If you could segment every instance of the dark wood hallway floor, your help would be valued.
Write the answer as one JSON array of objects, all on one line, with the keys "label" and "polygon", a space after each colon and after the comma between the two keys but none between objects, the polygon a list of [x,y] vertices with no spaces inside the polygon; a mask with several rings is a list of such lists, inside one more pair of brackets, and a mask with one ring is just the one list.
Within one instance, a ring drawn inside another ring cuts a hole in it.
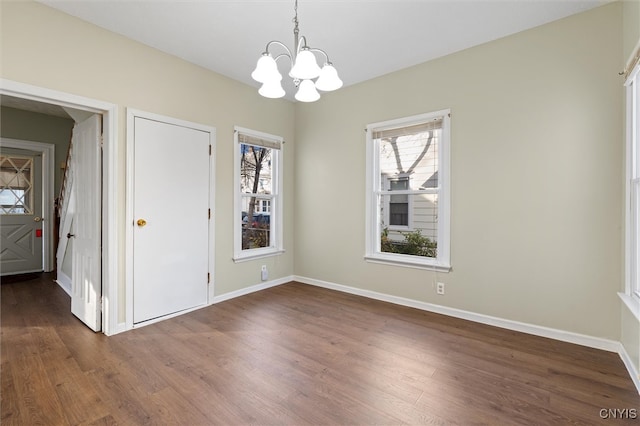
[{"label": "dark wood hallway floor", "polygon": [[1,425],[123,424],[204,425],[215,424],[298,425],[441,424],[540,425],[640,423],[639,418],[612,419],[609,409],[620,409],[618,417],[639,417],[640,397],[617,354],[523,334],[292,282],[112,337],[93,333],[70,314],[70,298],[44,273],[24,282],[3,281],[1,288]]}]

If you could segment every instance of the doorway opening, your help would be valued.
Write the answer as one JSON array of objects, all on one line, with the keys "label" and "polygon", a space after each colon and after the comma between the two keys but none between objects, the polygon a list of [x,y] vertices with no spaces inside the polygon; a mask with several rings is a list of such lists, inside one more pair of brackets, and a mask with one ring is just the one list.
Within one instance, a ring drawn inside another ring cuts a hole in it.
[{"label": "doorway opening", "polygon": [[[101,318],[98,329],[93,329],[108,335],[115,334],[125,330],[125,323],[118,320],[118,277],[117,250],[118,245],[116,196],[117,180],[117,106],[100,101],[7,80],[0,80],[0,104],[4,106],[17,104],[25,108],[34,108],[43,111],[62,110],[78,122],[89,116],[97,115],[101,117],[102,127],[102,139],[101,143],[102,153],[99,170],[95,176],[102,188],[100,199],[100,219],[96,233],[102,235],[102,245],[98,250],[99,261],[101,265],[98,279],[101,283],[95,283],[93,287],[98,289],[99,294],[94,294],[91,302],[97,307],[97,311]],[[53,269],[53,262],[47,267]]]}]

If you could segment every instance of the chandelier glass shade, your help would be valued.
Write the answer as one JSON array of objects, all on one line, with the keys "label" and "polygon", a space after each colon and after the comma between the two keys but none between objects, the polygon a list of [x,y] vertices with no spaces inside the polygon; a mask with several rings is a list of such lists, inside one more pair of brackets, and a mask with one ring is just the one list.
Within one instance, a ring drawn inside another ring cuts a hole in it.
[{"label": "chandelier glass shade", "polygon": [[[320,98],[319,90],[327,92],[339,89],[343,84],[338,75],[337,71],[330,61],[326,52],[320,49],[307,46],[305,37],[299,35],[297,12],[297,0],[295,4],[294,31],[294,48],[293,52],[283,43],[279,41],[270,41],[262,55],[258,60],[255,69],[250,76],[262,85],[259,90],[259,94],[268,98],[280,98],[286,95],[281,83],[283,77],[278,68],[277,61],[282,58],[289,58],[290,70],[288,74],[292,79],[297,91],[295,95],[295,99],[302,102],[314,102]],[[285,52],[278,54],[274,59],[270,49],[276,45],[282,48]],[[315,53],[319,53],[324,59],[322,68],[318,65]]]}]

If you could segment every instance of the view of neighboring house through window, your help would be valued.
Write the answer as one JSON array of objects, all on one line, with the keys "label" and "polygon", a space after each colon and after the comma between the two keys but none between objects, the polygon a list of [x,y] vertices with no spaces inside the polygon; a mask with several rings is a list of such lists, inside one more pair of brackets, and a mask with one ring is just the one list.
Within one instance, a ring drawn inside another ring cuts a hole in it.
[{"label": "view of neighboring house through window", "polygon": [[256,212],[261,213],[269,214],[270,210],[271,200],[263,199],[259,199],[261,200],[257,200],[256,211]]},{"label": "view of neighboring house through window", "polygon": [[[410,212],[409,203],[409,196],[406,194],[402,194],[398,195],[389,195],[388,216],[387,221],[388,225],[394,229],[400,229],[404,228],[409,229],[409,216]],[[404,176],[402,177],[388,178],[388,189],[391,191],[404,191],[409,190],[409,176]]]},{"label": "view of neighboring house through window", "polygon": [[278,253],[282,251],[281,201],[281,160],[282,138],[264,133],[236,127],[235,132],[236,153],[235,170],[236,205],[235,218],[235,259],[251,258]]},{"label": "view of neighboring house through window", "polygon": [[626,81],[627,91],[627,190],[626,196],[628,205],[626,210],[627,218],[627,288],[629,293],[640,299],[640,117],[640,64],[636,64]]},{"label": "view of neighboring house through window", "polygon": [[449,191],[448,180],[449,110],[367,125],[367,194],[368,198],[367,225],[367,259],[372,260],[437,268],[441,270],[449,270]]}]

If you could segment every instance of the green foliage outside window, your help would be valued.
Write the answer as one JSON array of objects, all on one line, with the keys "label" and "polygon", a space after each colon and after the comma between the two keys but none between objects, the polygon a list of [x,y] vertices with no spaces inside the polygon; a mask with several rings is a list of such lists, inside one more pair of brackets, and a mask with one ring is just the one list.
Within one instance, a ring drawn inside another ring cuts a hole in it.
[{"label": "green foliage outside window", "polygon": [[388,228],[384,228],[381,235],[381,251],[383,252],[437,258],[437,242],[433,241],[429,238],[422,235],[420,230],[409,232],[398,231],[404,237],[404,241],[393,240],[389,238],[389,232]]}]

